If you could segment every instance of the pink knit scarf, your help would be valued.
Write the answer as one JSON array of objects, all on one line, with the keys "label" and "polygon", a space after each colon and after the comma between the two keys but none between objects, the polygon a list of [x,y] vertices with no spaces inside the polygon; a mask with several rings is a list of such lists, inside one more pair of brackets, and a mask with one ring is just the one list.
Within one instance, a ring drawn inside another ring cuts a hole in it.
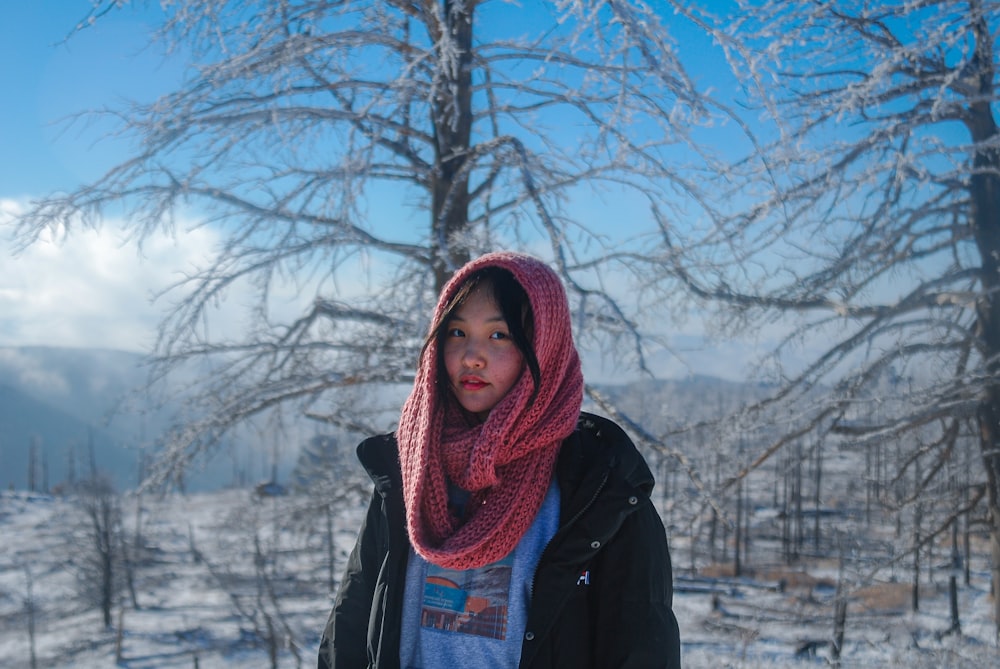
[{"label": "pink knit scarf", "polygon": [[[438,379],[438,342],[431,342],[420,361],[413,389],[403,408],[397,432],[408,533],[416,552],[430,562],[451,569],[462,570],[483,566],[501,560],[515,547],[536,516],[551,481],[561,443],[576,427],[582,402],[583,380],[578,354],[572,342],[571,323],[566,295],[558,276],[545,264],[525,254],[498,252],[482,256],[458,270],[442,291],[432,323],[438,323],[451,299],[473,272],[493,265],[510,271],[528,294],[534,317],[534,347],[540,369],[540,389],[532,402],[533,381],[526,369],[505,397],[493,409],[484,423],[470,427],[449,394],[447,379]],[[466,519],[459,520],[448,511],[448,482],[471,493]]]}]

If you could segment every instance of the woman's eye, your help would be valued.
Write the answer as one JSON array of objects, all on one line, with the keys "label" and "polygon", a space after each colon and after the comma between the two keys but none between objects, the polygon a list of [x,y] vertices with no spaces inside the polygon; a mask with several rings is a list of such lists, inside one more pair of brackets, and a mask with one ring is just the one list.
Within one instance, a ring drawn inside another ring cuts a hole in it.
[{"label": "woman's eye", "polygon": [[457,328],[449,328],[447,332],[447,337],[463,337],[464,333],[461,329]]},{"label": "woman's eye", "polygon": [[503,332],[494,332],[491,336],[491,338],[501,340],[510,338],[508,334]]}]

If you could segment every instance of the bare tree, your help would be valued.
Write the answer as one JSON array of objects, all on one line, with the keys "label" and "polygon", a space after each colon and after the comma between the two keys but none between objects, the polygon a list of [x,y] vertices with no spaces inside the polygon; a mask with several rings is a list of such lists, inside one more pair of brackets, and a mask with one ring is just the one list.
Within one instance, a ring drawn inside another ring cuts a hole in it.
[{"label": "bare tree", "polygon": [[24,609],[27,616],[27,628],[29,644],[29,663],[30,669],[37,669],[36,619],[38,611],[38,606],[34,592],[34,578],[31,571],[31,567],[25,563],[21,565],[25,575],[25,596],[23,602]]},{"label": "bare tree", "polygon": [[84,597],[101,609],[105,628],[112,628],[112,611],[123,580],[121,548],[123,544],[120,500],[110,480],[105,475],[96,474],[78,484],[75,491],[80,501],[80,508],[85,516],[85,537],[82,544],[74,541],[74,563],[79,570],[80,582]]},{"label": "bare tree", "polygon": [[39,487],[37,478],[39,470],[39,455],[41,451],[41,438],[33,434],[29,441],[28,458],[27,487],[30,492],[39,491]]},{"label": "bare tree", "polygon": [[[860,446],[896,439],[902,448],[891,479],[918,483],[899,498],[899,505],[911,508],[931,488],[943,488],[948,463],[963,438],[978,438],[983,469],[968,476],[969,500],[986,500],[991,541],[994,593],[1000,592],[1000,189],[996,36],[1000,26],[1000,4],[981,0],[944,0],[927,2],[748,2],[718,23],[715,35],[744,79],[746,122],[755,124],[757,142],[718,179],[719,205],[704,212],[710,224],[694,230],[666,212],[661,214],[662,241],[671,259],[665,281],[679,277],[702,304],[720,305],[718,322],[725,332],[779,323],[786,331],[760,369],[761,377],[777,382],[779,390],[743,417],[787,415],[781,433],[742,463],[733,480],[761,464],[800,434],[814,432],[829,445],[848,440]],[[938,509],[922,508],[924,529],[913,551],[947,531],[952,514],[963,507],[962,494],[930,496]],[[1000,597],[994,597],[994,616],[1000,631]]]},{"label": "bare tree", "polygon": [[[641,1],[568,0],[509,3],[498,0],[388,0],[243,2],[185,0],[165,6],[166,17],[155,37],[190,58],[189,76],[178,90],[154,102],[108,111],[138,148],[130,158],[73,192],[40,199],[18,221],[27,244],[44,229],[100,225],[107,213],[123,211],[138,242],[157,230],[176,230],[184,211],[222,236],[213,258],[178,283],[156,347],[157,376],[194,359],[213,358],[213,371],[196,384],[192,410],[167,443],[151,478],[166,481],[217,445],[225,432],[246,419],[283,406],[347,428],[383,429],[390,419],[367,398],[360,403],[338,398],[338,393],[408,382],[430,308],[445,279],[469,257],[498,248],[525,248],[552,261],[566,281],[576,304],[581,334],[613,351],[623,369],[644,370],[658,342],[643,325],[656,322],[660,294],[642,296],[651,227],[649,216],[601,222],[579,214],[603,198],[609,215],[627,216],[611,203],[655,202],[669,208],[679,197],[700,196],[693,173],[671,166],[678,156],[698,156],[687,130],[708,115],[659,16]],[[219,319],[213,309],[240,289],[254,292],[245,314]],[[112,0],[95,3],[90,20],[124,8]],[[398,392],[385,405],[398,408]]]},{"label": "bare tree", "polygon": [[301,530],[308,534],[317,532],[319,525],[325,550],[326,568],[326,582],[330,591],[335,593],[347,551],[338,548],[336,538],[338,520],[344,507],[361,504],[370,492],[368,480],[350,448],[345,448],[344,443],[355,444],[360,440],[357,436],[316,434],[303,444],[291,475],[293,490],[301,495],[302,502],[291,513],[295,525],[301,525]]},{"label": "bare tree", "polygon": [[[289,531],[287,523],[295,514],[288,511],[296,505],[286,497],[258,498],[234,511],[225,523],[241,529],[237,536],[218,535],[205,549],[196,544],[194,528],[189,526],[190,550],[198,563],[204,564],[212,578],[227,595],[236,615],[250,625],[256,642],[266,649],[270,667],[277,668],[283,655],[290,655],[298,668],[303,665],[301,640],[289,620],[289,613],[282,608],[282,601],[303,585],[283,563],[283,556],[299,554],[284,544],[283,534],[296,534],[297,530]],[[294,570],[300,570],[302,565],[296,562]]]}]

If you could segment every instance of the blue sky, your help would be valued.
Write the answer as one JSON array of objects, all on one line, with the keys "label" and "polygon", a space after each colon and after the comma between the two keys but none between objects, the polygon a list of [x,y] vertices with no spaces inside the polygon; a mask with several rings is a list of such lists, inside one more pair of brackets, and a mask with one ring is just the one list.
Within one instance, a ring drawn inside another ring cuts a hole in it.
[{"label": "blue sky", "polygon": [[[72,114],[129,99],[149,100],[168,90],[180,78],[180,67],[147,47],[148,26],[141,11],[127,8],[73,34],[75,28],[91,9],[88,0],[27,0],[0,3],[0,87],[4,99],[0,114],[0,222],[35,197],[73,188],[96,178],[125,154],[113,141],[94,142],[106,133],[107,127],[64,122]],[[41,345],[114,348],[142,352],[149,349],[162,304],[153,304],[153,295],[176,279],[176,270],[191,266],[214,241],[207,230],[179,238],[154,237],[141,253],[125,241],[122,229],[113,222],[100,231],[77,232],[62,241],[44,240],[14,256],[8,227],[0,225],[0,346]]]},{"label": "blue sky", "polygon": [[22,2],[4,2],[0,8],[0,84],[6,102],[0,109],[0,154],[8,157],[0,165],[0,197],[29,195],[73,186],[111,164],[111,158],[100,146],[96,150],[92,140],[102,133],[93,128],[69,127],[59,121],[74,113],[125,98],[150,99],[163,92],[181,75],[177,66],[151,50],[145,49],[148,26],[142,22],[143,14],[135,9],[114,13],[72,35],[74,28],[87,14],[90,3],[84,0],[33,0]]},{"label": "blue sky", "polygon": [[53,46],[73,25],[69,12],[61,9],[72,3],[38,2],[3,3],[0,14],[0,87],[4,92],[5,104],[0,107],[0,152],[5,158],[0,164],[0,188],[4,197],[8,197],[36,192],[67,181],[70,172],[58,156],[58,150],[52,143],[52,130],[45,126],[45,119],[60,113],[60,96],[56,93],[62,88],[79,88],[68,78],[74,68],[73,57],[78,55],[78,49],[71,50]]}]

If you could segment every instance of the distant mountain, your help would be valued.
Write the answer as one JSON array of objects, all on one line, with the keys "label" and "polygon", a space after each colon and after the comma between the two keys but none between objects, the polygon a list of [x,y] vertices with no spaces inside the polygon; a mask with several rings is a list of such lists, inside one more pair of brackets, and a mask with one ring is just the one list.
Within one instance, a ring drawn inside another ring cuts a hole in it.
[{"label": "distant mountain", "polygon": [[43,489],[88,475],[92,462],[120,483],[135,482],[137,453],[130,448],[129,425],[107,424],[104,418],[125,392],[125,381],[119,372],[127,367],[119,356],[111,365],[105,352],[95,354],[54,349],[23,349],[1,348],[0,353],[0,486],[23,489],[29,486],[29,462],[34,461],[34,487]]},{"label": "distant mountain", "polygon": [[[99,470],[111,474],[120,489],[134,488],[138,480],[142,446],[156,442],[167,430],[179,405],[170,403],[171,388],[162,388],[157,395],[149,395],[144,388],[147,380],[144,355],[113,350],[46,347],[0,347],[0,487],[26,489],[29,482],[28,468],[34,443],[36,488],[56,486],[75,475],[77,479],[90,473],[90,451]],[[186,477],[185,486],[188,491],[209,491],[232,485],[251,485],[274,475],[287,476],[293,467],[301,445],[317,432],[317,423],[303,420],[299,425],[287,425],[280,436],[266,430],[249,429],[229,435],[226,444],[204,461],[196,459]]]},{"label": "distant mountain", "polygon": [[[29,464],[34,450],[36,488],[51,487],[89,472],[91,453],[98,469],[112,474],[121,489],[134,487],[138,478],[139,447],[156,439],[169,425],[169,409],[154,411],[154,403],[140,391],[147,377],[142,355],[111,350],[40,347],[0,347],[0,486],[27,489],[29,482]],[[730,382],[705,375],[673,380],[646,380],[620,385],[603,385],[598,388],[654,434],[687,420],[702,419],[731,410],[759,395],[766,389],[756,385]],[[318,432],[314,422],[301,424],[297,431],[279,436],[264,433],[238,436],[240,446],[213,457],[202,472],[190,472],[189,489],[214,489],[235,483],[252,483],[270,475],[276,439],[282,443],[280,470],[290,472],[301,446]]]},{"label": "distant mountain", "polygon": [[[51,487],[89,474],[92,459],[98,470],[111,475],[121,488],[133,487],[138,479],[139,447],[164,429],[168,417],[165,411],[155,411],[139,392],[145,380],[142,355],[112,350],[43,347],[0,347],[0,486],[26,489],[29,484],[29,462],[34,458],[35,488]],[[202,478],[202,487],[218,487],[219,482]]]},{"label": "distant mountain", "polygon": [[143,357],[138,354],[112,350],[45,347],[0,347],[0,383],[5,385],[87,422],[108,420],[107,414],[133,390],[141,386],[145,378],[142,366]]}]

